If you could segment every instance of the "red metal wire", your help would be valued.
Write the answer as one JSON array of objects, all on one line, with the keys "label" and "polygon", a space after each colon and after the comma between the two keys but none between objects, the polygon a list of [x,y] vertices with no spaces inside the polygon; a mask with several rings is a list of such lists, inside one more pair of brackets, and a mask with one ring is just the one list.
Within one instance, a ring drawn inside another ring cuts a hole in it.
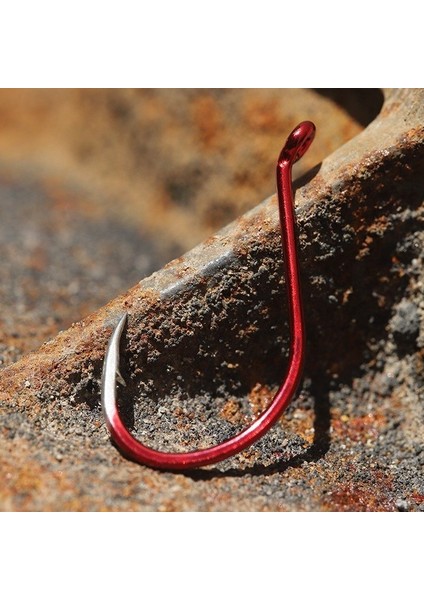
[{"label": "red metal wire", "polygon": [[305,354],[305,333],[300,283],[292,184],[292,165],[303,156],[312,142],[315,134],[315,127],[312,122],[306,121],[299,124],[289,136],[280,154],[277,165],[277,186],[282,240],[290,321],[291,338],[288,369],[285,377],[268,408],[248,427],[230,439],[212,447],[183,453],[170,453],[154,450],[137,441],[128,431],[119,416],[116,400],[116,372],[119,361],[119,339],[123,329],[126,316],[119,323],[114,333],[115,341],[113,352],[110,344],[109,349],[113,372],[105,376],[107,357],[102,386],[102,402],[108,428],[113,439],[123,454],[140,463],[161,469],[182,470],[202,466],[221,461],[238,453],[255,442],[269,430],[276,422],[291,400],[300,382]]}]

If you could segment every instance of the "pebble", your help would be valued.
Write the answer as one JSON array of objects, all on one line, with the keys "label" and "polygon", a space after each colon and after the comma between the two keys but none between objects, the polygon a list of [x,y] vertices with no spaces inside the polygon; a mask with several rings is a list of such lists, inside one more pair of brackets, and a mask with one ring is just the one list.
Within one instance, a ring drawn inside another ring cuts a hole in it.
[{"label": "pebble", "polygon": [[409,507],[409,505],[407,501],[401,498],[398,498],[395,503],[396,507],[400,512],[404,512],[408,511]]},{"label": "pebble", "polygon": [[407,341],[415,339],[419,332],[420,321],[417,306],[409,300],[403,299],[397,306],[396,312],[391,321],[391,328],[396,338]]}]

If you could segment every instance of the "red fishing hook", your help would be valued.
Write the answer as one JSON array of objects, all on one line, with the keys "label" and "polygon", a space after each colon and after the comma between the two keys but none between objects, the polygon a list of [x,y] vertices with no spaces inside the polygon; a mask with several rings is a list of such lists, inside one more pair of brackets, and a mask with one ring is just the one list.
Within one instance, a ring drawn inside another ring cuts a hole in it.
[{"label": "red fishing hook", "polygon": [[142,464],[158,468],[172,470],[180,470],[198,467],[221,461],[236,454],[252,444],[267,432],[276,422],[291,400],[300,382],[305,354],[305,334],[300,284],[292,184],[292,166],[306,152],[313,140],[316,128],[312,122],[306,121],[298,125],[289,136],[280,154],[277,165],[277,184],[280,220],[290,321],[291,338],[288,370],[285,378],[268,408],[248,427],[230,439],[210,448],[180,453],[171,453],[154,450],[137,441],[126,428],[119,415],[116,399],[116,376],[119,371],[119,345],[127,314],[121,318],[111,337],[106,354],[102,378],[102,404],[107,426],[111,436],[123,454]]}]

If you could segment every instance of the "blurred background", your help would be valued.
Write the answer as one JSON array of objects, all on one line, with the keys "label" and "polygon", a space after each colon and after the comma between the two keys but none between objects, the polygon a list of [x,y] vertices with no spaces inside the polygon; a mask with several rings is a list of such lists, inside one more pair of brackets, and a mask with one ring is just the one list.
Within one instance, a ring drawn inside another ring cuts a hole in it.
[{"label": "blurred background", "polygon": [[319,90],[301,89],[151,89],[145,90],[109,89],[9,90],[0,90],[0,248],[2,259],[0,269],[0,366],[9,364],[94,310],[176,257],[275,192],[275,161],[288,134],[300,120],[313,120],[317,126],[317,140],[296,168],[295,177],[301,175],[362,130],[379,113],[384,99],[380,90],[367,89]]}]

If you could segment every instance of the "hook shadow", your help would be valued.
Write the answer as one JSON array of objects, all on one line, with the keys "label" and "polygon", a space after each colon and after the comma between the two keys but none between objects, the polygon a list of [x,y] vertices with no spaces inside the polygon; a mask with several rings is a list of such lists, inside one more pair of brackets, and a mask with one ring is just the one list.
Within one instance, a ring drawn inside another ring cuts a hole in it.
[{"label": "hook shadow", "polygon": [[306,451],[292,457],[281,459],[274,463],[269,465],[261,465],[259,464],[244,468],[240,468],[234,467],[224,470],[215,467],[211,468],[203,468],[188,470],[183,474],[195,481],[207,481],[216,478],[254,476],[262,476],[285,472],[288,468],[295,467],[299,467],[305,462],[316,462],[326,454],[330,446],[330,427],[331,421],[329,395],[327,390],[324,394],[322,391],[314,394],[315,399],[314,406],[314,438],[312,444]]},{"label": "hook shadow", "polygon": [[305,173],[298,177],[293,183],[293,193],[295,194],[297,190],[301,188],[311,182],[316,176],[319,172],[322,166],[322,161],[321,161]]}]

